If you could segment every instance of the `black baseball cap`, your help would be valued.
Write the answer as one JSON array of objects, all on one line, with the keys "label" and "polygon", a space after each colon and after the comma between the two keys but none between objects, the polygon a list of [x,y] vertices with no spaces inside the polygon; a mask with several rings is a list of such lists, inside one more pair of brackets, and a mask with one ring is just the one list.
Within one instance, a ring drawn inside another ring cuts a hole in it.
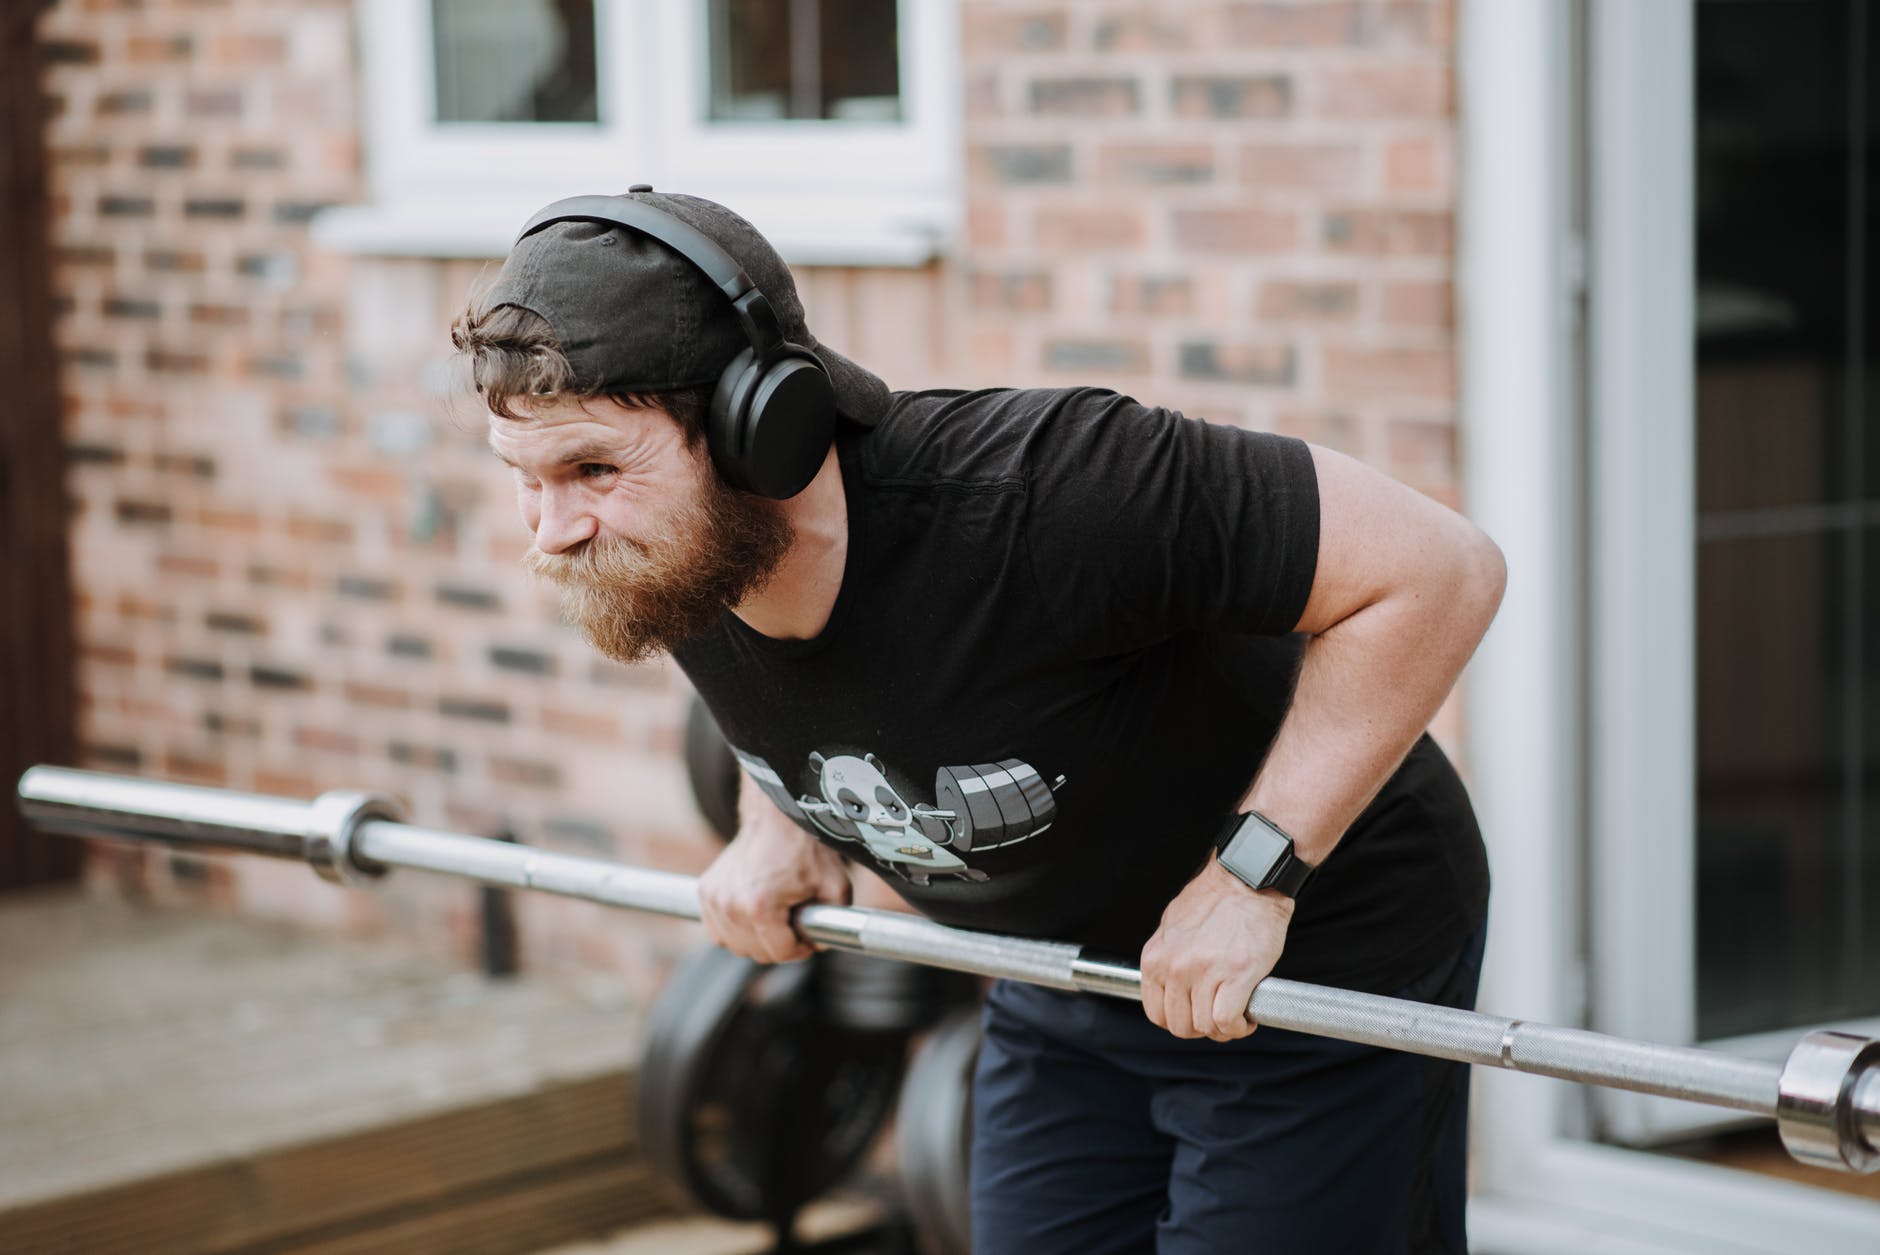
[{"label": "black baseball cap", "polygon": [[[714,384],[731,359],[750,345],[726,295],[689,259],[643,232],[596,220],[554,222],[518,241],[480,303],[486,310],[508,305],[529,310],[547,321],[574,369],[579,387],[605,392],[645,392]],[[877,375],[821,344],[809,333],[791,272],[769,242],[742,216],[711,200],[635,185],[623,198],[648,204],[705,234],[740,265],[773,309],[785,340],[813,351],[832,382],[839,413],[872,426],[888,408],[889,389]]]}]

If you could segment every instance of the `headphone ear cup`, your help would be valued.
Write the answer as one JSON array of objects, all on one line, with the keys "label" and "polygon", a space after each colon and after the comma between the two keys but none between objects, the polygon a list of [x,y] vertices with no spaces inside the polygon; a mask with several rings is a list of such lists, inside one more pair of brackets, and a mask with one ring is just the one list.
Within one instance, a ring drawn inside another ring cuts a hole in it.
[{"label": "headphone ear cup", "polygon": [[748,348],[739,352],[722,371],[713,393],[708,420],[708,448],[715,466],[726,481],[738,488],[752,490],[743,472],[747,446],[746,431],[750,403],[760,371],[756,351]]},{"label": "headphone ear cup", "polygon": [[712,419],[713,457],[728,483],[772,499],[787,499],[802,491],[820,469],[834,436],[837,413],[833,387],[819,361],[807,352],[792,349],[760,365],[749,350],[735,358],[722,375],[714,399]]}]

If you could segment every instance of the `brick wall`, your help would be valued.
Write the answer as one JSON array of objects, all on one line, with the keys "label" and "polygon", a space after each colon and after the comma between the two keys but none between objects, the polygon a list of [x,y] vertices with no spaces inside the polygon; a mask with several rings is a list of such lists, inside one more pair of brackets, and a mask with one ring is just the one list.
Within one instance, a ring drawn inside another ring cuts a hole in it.
[{"label": "brick wall", "polygon": [[964,4],[970,236],[960,279],[973,363],[1010,379],[1051,384],[1095,379],[1198,415],[1301,435],[1368,460],[1449,501],[1456,497],[1451,292],[1455,157],[1452,6],[1445,0],[1298,3]]},{"label": "brick wall", "polygon": [[[56,288],[74,512],[85,761],[95,767],[298,795],[342,785],[387,789],[407,799],[418,821],[692,871],[710,856],[675,762],[684,683],[663,663],[626,669],[593,658],[516,564],[526,540],[473,408],[453,401],[443,331],[481,264],[339,257],[311,247],[306,222],[319,205],[363,200],[350,3],[60,0],[44,16],[55,181]],[[1448,0],[1282,3],[962,3],[968,173],[966,241],[945,262],[915,271],[812,270],[799,277],[817,333],[902,386],[1098,382],[1214,419],[1287,431],[1354,452],[1447,501],[1455,499],[1451,254],[1455,137]],[[136,893],[199,898],[364,933],[388,929],[467,957],[476,925],[469,886],[407,874],[381,894],[337,894],[291,865],[100,853],[92,877]],[[648,980],[690,933],[537,897],[519,903],[527,962],[564,973],[601,967]]]}]

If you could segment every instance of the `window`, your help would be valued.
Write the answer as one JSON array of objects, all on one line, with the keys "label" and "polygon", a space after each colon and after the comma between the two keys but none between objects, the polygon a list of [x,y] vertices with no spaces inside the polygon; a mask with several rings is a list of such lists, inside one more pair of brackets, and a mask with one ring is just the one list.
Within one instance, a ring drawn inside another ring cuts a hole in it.
[{"label": "window", "polygon": [[329,211],[314,227],[322,242],[357,252],[500,257],[529,212],[561,196],[623,189],[636,181],[722,200],[753,220],[794,264],[913,265],[929,260],[956,231],[960,194],[957,0],[362,0],[358,4],[371,204]]},{"label": "window", "polygon": [[896,5],[868,0],[713,0],[710,11],[710,119],[746,121],[808,119],[896,123],[902,120]]},{"label": "window", "polygon": [[435,72],[434,115],[439,124],[478,123],[597,122],[595,20],[593,0],[565,0],[561,3],[515,3],[511,0],[432,0],[433,63]]}]

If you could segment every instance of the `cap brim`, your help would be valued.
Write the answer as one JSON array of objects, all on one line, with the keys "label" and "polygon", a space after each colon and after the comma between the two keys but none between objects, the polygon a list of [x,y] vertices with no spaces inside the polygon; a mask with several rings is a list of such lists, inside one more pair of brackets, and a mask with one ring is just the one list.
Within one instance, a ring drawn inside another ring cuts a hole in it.
[{"label": "cap brim", "polygon": [[813,342],[810,346],[827,371],[836,397],[838,409],[843,416],[869,426],[875,425],[885,414],[889,406],[889,388],[882,379],[853,361],[818,342]]}]

